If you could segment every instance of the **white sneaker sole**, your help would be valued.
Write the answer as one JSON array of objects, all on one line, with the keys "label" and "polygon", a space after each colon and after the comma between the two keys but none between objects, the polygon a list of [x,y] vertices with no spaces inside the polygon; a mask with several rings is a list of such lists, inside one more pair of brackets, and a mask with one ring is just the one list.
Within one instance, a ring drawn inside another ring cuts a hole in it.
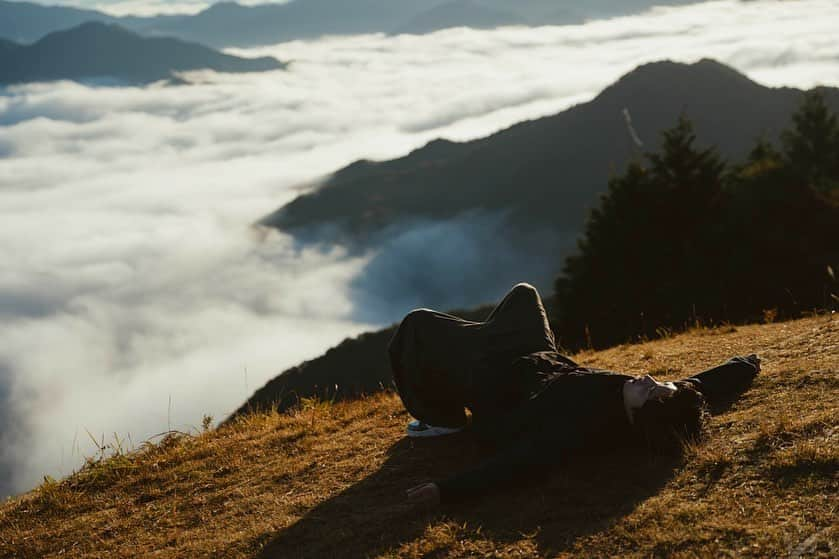
[{"label": "white sneaker sole", "polygon": [[449,435],[460,432],[463,428],[450,428],[434,426],[428,426],[424,429],[419,430],[411,429],[411,424],[419,428],[419,422],[411,422],[406,431],[408,437],[416,438],[435,437]]}]

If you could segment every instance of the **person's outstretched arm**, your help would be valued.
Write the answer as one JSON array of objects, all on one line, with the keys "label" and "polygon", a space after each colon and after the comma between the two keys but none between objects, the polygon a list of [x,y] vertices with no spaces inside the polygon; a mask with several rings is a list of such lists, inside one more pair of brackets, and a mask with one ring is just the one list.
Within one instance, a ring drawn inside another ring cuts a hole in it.
[{"label": "person's outstretched arm", "polygon": [[684,380],[692,382],[703,395],[711,408],[723,405],[737,397],[748,388],[760,370],[760,360],[757,355],[753,354],[745,357],[741,356],[733,357],[723,364],[690,377]]}]

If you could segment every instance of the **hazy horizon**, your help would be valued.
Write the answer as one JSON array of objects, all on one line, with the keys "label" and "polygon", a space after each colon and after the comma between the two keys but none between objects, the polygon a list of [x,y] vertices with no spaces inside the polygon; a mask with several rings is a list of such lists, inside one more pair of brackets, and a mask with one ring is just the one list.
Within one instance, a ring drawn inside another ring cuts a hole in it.
[{"label": "hazy horizon", "polygon": [[[71,7],[96,10],[116,16],[147,16],[177,14],[195,14],[217,3],[224,2],[234,2],[243,5],[281,4],[304,0],[11,0],[15,1],[26,1],[39,4]],[[619,6],[625,10],[629,0],[599,0],[599,4],[605,6]],[[447,0],[424,0],[430,7],[436,4],[443,4]],[[573,1],[567,0],[561,1],[553,0],[559,7],[563,5],[574,5]],[[493,6],[503,5],[503,0],[483,0]],[[658,4],[665,5],[675,2],[674,0],[659,0]],[[699,2],[702,0],[679,0],[685,2]],[[336,4],[347,0],[334,0]],[[643,2],[646,0],[635,0],[635,2]]]},{"label": "hazy horizon", "polygon": [[[195,14],[216,3],[232,1],[233,0],[215,0],[211,1],[203,0],[12,0],[16,1],[25,1],[48,6],[61,6],[84,9],[95,10],[115,16],[146,16],[180,14]],[[269,4],[283,4],[294,0],[235,0],[239,4],[246,5]]]},{"label": "hazy horizon", "polygon": [[[21,85],[0,89],[0,254],[6,262],[0,280],[0,493],[26,491],[44,476],[70,473],[93,448],[86,431],[110,441],[114,432],[137,443],[170,427],[185,430],[200,425],[203,413],[222,419],[274,375],[351,335],[395,321],[415,305],[425,304],[406,290],[404,299],[366,314],[357,309],[359,277],[383,269],[366,267],[376,254],[350,255],[342,250],[299,249],[289,237],[273,232],[261,237],[248,228],[252,222],[290,200],[301,186],[360,158],[387,158],[402,155],[437,137],[468,141],[524,120],[550,115],[589,98],[639,64],[665,58],[687,62],[714,57],[768,86],[839,85],[839,48],[834,39],[839,6],[825,0],[735,2],[724,0],[575,26],[442,31],[431,35],[387,37],[381,34],[325,38],[228,52],[250,56],[268,54],[293,62],[287,71],[240,75],[197,73],[195,86],[92,87],[70,82]],[[445,302],[475,304],[502,296],[504,276]],[[421,243],[436,233],[419,225],[401,241]],[[469,227],[492,227],[492,215],[475,217]],[[434,223],[451,239],[462,226]],[[536,264],[514,259],[510,262],[536,273]],[[470,241],[465,234],[458,250],[468,252]],[[362,277],[372,285],[383,278]]]}]

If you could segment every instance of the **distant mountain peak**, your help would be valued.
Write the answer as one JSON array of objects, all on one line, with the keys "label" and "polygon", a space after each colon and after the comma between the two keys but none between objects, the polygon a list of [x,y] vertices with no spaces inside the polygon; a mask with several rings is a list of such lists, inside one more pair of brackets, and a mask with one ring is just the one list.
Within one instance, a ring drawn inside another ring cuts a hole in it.
[{"label": "distant mountain peak", "polygon": [[146,83],[173,78],[175,72],[210,69],[220,72],[248,72],[281,69],[285,65],[270,57],[242,58],[219,52],[203,45],[165,37],[144,37],[113,23],[89,21],[68,29],[50,33],[32,45],[20,46],[10,42],[0,44],[0,84],[42,81],[111,78],[130,83]]},{"label": "distant mountain peak", "polygon": [[637,98],[654,90],[661,91],[669,89],[673,91],[702,90],[708,88],[736,90],[742,92],[762,87],[735,69],[713,59],[704,58],[696,62],[690,63],[674,61],[668,59],[642,64],[623,76],[616,82],[602,91],[596,99],[605,100],[612,98]]},{"label": "distant mountain peak", "polygon": [[89,34],[93,33],[118,35],[139,37],[138,34],[118,24],[109,22],[99,21],[86,21],[74,27],[52,33],[49,35],[64,34],[70,35],[73,34]]},{"label": "distant mountain peak", "polygon": [[212,4],[200,12],[202,14],[209,14],[220,15],[246,9],[248,8],[234,1],[223,1]]},{"label": "distant mountain peak", "polygon": [[642,64],[621,78],[617,83],[639,77],[650,78],[668,77],[687,74],[712,76],[719,78],[735,78],[741,81],[752,81],[742,73],[731,67],[716,60],[708,58],[704,58],[692,63],[682,62],[665,59]]}]

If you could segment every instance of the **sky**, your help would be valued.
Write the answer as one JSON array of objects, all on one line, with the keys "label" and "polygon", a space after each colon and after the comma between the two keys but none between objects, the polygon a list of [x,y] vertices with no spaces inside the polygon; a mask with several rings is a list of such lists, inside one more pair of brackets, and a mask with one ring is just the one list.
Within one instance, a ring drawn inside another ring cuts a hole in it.
[{"label": "sky", "polygon": [[[522,120],[552,114],[589,98],[638,64],[666,57],[687,62],[711,56],[770,86],[839,85],[839,43],[835,42],[839,4],[823,0],[792,2],[713,2],[578,26],[484,31],[457,29],[424,36],[370,35],[296,42],[233,52],[248,56],[270,54],[293,62],[288,70],[249,75],[192,74],[190,86],[96,87],[67,82],[18,86],[0,90],[0,334],[0,494],[27,490],[46,475],[68,474],[96,450],[90,438],[112,442],[115,435],[134,445],[168,429],[195,430],[205,413],[221,420],[274,375],[353,334],[394,322],[422,301],[410,296],[376,305],[374,288],[359,296],[359,285],[401,287],[389,273],[395,266],[412,267],[430,239],[458,239],[432,263],[442,268],[470,253],[470,241],[492,231],[494,216],[477,215],[467,224],[422,224],[396,235],[383,253],[349,254],[336,247],[298,248],[289,237],[249,226],[334,170],[359,158],[397,157],[439,136],[461,141],[482,136]],[[470,293],[460,292],[449,303],[472,304],[502,297],[507,275]],[[507,270],[531,269],[511,252]]]}]

